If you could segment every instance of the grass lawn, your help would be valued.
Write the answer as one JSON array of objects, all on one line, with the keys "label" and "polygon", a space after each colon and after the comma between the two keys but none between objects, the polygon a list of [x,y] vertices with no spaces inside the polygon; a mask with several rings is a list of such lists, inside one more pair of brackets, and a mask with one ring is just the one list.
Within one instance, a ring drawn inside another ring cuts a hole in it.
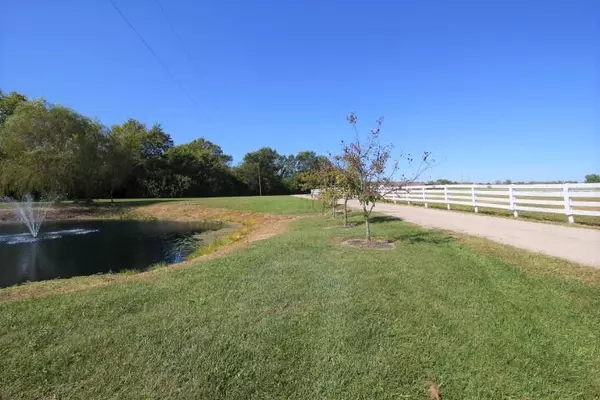
[{"label": "grass lawn", "polygon": [[[176,202],[195,202],[203,206],[268,213],[277,214],[308,214],[320,212],[320,204],[309,199],[295,198],[291,196],[256,196],[252,197],[234,197],[204,198],[163,198],[159,199],[151,198],[127,199],[115,199],[113,203],[108,199],[95,199],[92,207],[104,208],[107,207],[131,207]],[[64,201],[53,207],[70,206],[75,205],[72,201]],[[0,203],[0,208],[11,208],[14,206],[10,203]]]},{"label": "grass lawn", "polygon": [[[139,206],[175,202],[194,202],[203,206],[258,212],[277,214],[308,214],[320,211],[320,207],[319,203],[308,199],[295,198],[291,196],[254,196],[252,197],[216,197],[212,198],[208,197],[204,198],[167,198],[157,199],[151,198],[129,199],[115,199],[113,204],[107,199],[97,199],[94,204],[95,206],[102,207],[113,205],[119,207]],[[71,202],[63,202],[64,205],[71,205]]]},{"label": "grass lawn", "polygon": [[380,217],[373,225],[374,235],[397,240],[395,250],[361,250],[339,245],[341,240],[362,235],[363,227],[340,229],[336,220],[306,216],[311,211],[304,200],[284,197],[267,197],[248,199],[201,199],[198,204],[305,215],[291,224],[287,232],[222,257],[174,270],[163,269],[108,286],[38,298],[0,302],[0,399],[183,399],[194,398],[217,399],[427,399],[427,387],[432,380],[438,385],[443,399],[594,399],[600,397],[600,272],[553,259],[487,242],[419,228],[402,222]]},{"label": "grass lawn", "polygon": [[320,205],[314,201],[309,199],[297,198],[290,196],[265,196],[259,197],[255,196],[253,197],[239,197],[217,198],[197,198],[191,200],[201,205],[209,207],[218,207],[259,212],[282,214],[307,214],[320,212]]}]

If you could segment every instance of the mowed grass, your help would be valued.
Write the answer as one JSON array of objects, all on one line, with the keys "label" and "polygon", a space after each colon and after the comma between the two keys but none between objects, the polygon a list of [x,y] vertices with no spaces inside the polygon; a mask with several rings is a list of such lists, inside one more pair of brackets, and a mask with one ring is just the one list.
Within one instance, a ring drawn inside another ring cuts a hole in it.
[{"label": "mowed grass", "polygon": [[[342,240],[362,235],[363,227],[339,228],[339,221],[317,217],[296,220],[288,232],[227,256],[176,270],[161,270],[120,284],[41,298],[0,303],[0,399],[91,399],[102,398],[127,399],[282,399],[426,399],[429,382],[438,384],[443,399],[594,399],[600,394],[600,274],[572,264],[515,250],[510,252],[524,257],[498,258],[501,252],[488,250],[442,232],[430,231],[387,218],[377,218],[373,226],[374,235],[396,240],[396,250],[361,250],[339,245]],[[280,213],[305,212],[300,199],[284,200],[275,207]],[[247,205],[255,210],[276,199],[265,197]],[[237,207],[240,203],[221,204],[216,198],[211,205]]]},{"label": "mowed grass", "polygon": [[216,207],[250,211],[281,214],[307,214],[320,212],[320,203],[314,201],[310,199],[300,198],[289,196],[255,196],[253,197],[233,197],[211,198],[197,198],[189,200],[201,205],[209,207]]},{"label": "mowed grass", "polygon": [[251,196],[247,197],[222,197],[190,198],[154,199],[117,199],[111,205],[110,200],[102,199],[95,201],[98,206],[106,206],[110,205],[118,207],[139,206],[161,203],[176,202],[186,201],[187,202],[193,202],[203,206],[265,213],[280,214],[306,214],[315,213],[320,210],[320,203],[307,199],[288,196]]},{"label": "mowed grass", "polygon": [[[159,198],[115,199],[112,202],[108,199],[96,199],[91,207],[103,208],[108,207],[123,208],[157,204],[175,202],[194,202],[204,206],[256,212],[279,214],[308,214],[320,211],[320,203],[309,199],[299,198],[288,196],[253,196],[250,197],[178,198]],[[63,201],[53,207],[70,206],[76,204],[71,201]],[[11,203],[0,203],[0,208],[11,208],[15,205]]]},{"label": "mowed grass", "polygon": [[[193,201],[205,206],[281,214],[303,214],[312,213],[320,210],[320,204],[308,199],[302,199],[300,203],[289,196],[267,196],[255,197],[189,198],[163,198],[115,199],[113,203],[108,199],[95,199],[93,206],[100,208],[112,207],[119,208],[134,206],[150,205],[160,203],[188,201]],[[595,228],[600,228],[600,217],[574,215],[575,224],[569,224],[565,215],[561,214],[520,211],[519,218],[541,222],[559,223],[569,226],[581,226]],[[487,215],[512,218],[512,212],[507,210],[493,208],[479,207],[479,213]],[[473,206],[451,204],[452,211],[473,212]],[[432,208],[446,209],[446,204],[430,203],[427,205]],[[54,207],[69,206],[75,204],[69,201],[64,201]],[[9,203],[0,203],[0,209],[14,207]],[[587,207],[580,207],[581,209],[598,211],[600,209]],[[581,201],[596,201],[595,197],[588,199],[577,199]],[[406,201],[400,199],[397,204],[406,205]],[[411,205],[423,207],[423,203],[412,203]],[[541,199],[562,200],[558,198],[538,198]],[[552,208],[562,208],[558,206],[542,206]],[[493,195],[489,197],[502,197]],[[390,199],[388,202],[393,203]]]}]

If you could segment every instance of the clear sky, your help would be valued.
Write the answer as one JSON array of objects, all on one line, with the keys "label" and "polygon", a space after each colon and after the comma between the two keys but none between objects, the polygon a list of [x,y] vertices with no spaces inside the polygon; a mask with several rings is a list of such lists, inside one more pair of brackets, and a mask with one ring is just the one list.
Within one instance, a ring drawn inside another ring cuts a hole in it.
[{"label": "clear sky", "polygon": [[378,116],[386,116],[381,138],[394,144],[398,152],[432,151],[440,164],[424,177],[487,181],[499,179],[527,180],[582,179],[586,173],[600,172],[600,0],[474,0],[470,1],[394,0],[289,0],[160,0],[166,15],[155,0],[113,0],[173,73],[174,81],[107,0],[3,0],[0,15],[0,87],[69,106],[108,125],[133,117],[148,123],[160,122],[178,144],[203,136],[218,144],[238,162],[246,152],[268,145],[285,155],[309,148],[321,153],[338,151],[340,140],[353,137],[344,117],[352,110],[358,113],[360,126],[365,132]]}]

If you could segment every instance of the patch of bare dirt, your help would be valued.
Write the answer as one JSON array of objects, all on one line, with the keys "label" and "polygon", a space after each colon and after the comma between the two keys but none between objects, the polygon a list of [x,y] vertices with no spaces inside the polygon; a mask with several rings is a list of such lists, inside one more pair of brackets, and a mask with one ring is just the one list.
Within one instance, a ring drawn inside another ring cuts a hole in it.
[{"label": "patch of bare dirt", "polygon": [[343,245],[357,248],[366,249],[375,249],[382,250],[393,249],[396,247],[394,242],[385,240],[371,240],[369,241],[365,239],[350,239],[342,242]]},{"label": "patch of bare dirt", "polygon": [[[29,298],[40,298],[56,294],[69,293],[120,283],[124,283],[155,278],[161,274],[187,267],[202,261],[215,259],[245,248],[255,242],[267,239],[283,233],[289,228],[289,223],[295,219],[294,217],[204,207],[193,203],[183,202],[177,202],[127,208],[127,217],[131,218],[182,221],[205,220],[215,220],[233,223],[238,225],[239,229],[232,233],[231,237],[232,243],[218,248],[212,252],[190,260],[160,268],[132,274],[106,274],[36,282],[23,285],[0,289],[0,301],[18,300]],[[96,219],[109,218],[118,218],[123,213],[98,213],[94,210],[90,211],[82,207],[61,207],[50,219],[58,220],[63,219]]]},{"label": "patch of bare dirt", "polygon": [[432,382],[429,384],[428,393],[431,400],[441,400],[440,392],[438,386],[434,383]]}]

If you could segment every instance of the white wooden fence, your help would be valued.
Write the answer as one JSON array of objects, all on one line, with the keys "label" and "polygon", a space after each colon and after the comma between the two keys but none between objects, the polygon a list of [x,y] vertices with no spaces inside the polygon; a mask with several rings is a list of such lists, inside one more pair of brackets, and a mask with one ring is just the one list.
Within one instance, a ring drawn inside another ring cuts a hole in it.
[{"label": "white wooden fence", "polygon": [[[576,183],[574,184],[524,184],[502,185],[441,185],[409,186],[401,188],[386,196],[386,199],[396,202],[419,203],[427,207],[431,204],[445,204],[447,209],[451,209],[453,205],[470,206],[476,213],[481,208],[501,209],[510,211],[517,218],[520,211],[531,212],[563,214],[570,223],[575,223],[575,216],[587,216],[600,217],[600,183]],[[316,189],[311,191],[312,198],[317,198],[321,191]]]},{"label": "white wooden fence", "polygon": [[502,185],[444,185],[410,186],[402,188],[385,197],[395,202],[422,203],[427,207],[433,203],[444,204],[450,210],[452,205],[472,206],[474,212],[479,212],[479,208],[487,208],[509,210],[517,218],[520,211],[563,214],[570,223],[575,223],[574,216],[589,216],[600,217],[600,183],[578,183],[574,184],[524,184]]}]

